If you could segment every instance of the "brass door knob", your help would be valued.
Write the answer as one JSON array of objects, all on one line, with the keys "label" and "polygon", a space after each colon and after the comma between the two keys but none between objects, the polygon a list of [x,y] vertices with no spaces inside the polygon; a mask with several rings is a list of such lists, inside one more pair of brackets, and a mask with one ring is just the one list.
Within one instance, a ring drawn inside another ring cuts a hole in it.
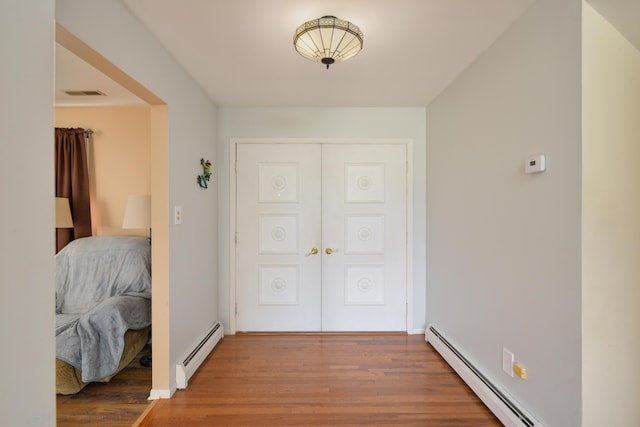
[{"label": "brass door knob", "polygon": [[315,255],[319,253],[319,252],[318,248],[314,247],[315,248],[312,248],[310,252],[304,255],[306,256]]},{"label": "brass door knob", "polygon": [[331,255],[333,253],[337,251],[331,248],[327,248],[326,247],[325,252],[327,255]]}]

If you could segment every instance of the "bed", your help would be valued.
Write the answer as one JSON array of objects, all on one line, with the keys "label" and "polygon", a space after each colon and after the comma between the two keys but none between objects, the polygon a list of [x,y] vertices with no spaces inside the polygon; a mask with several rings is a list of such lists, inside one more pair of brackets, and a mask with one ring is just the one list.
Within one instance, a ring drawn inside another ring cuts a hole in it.
[{"label": "bed", "polygon": [[56,392],[62,394],[75,394],[89,383],[97,381],[102,382],[108,381],[131,362],[148,341],[151,318],[151,295],[150,244],[148,239],[139,237],[95,236],[78,239],[71,242],[56,255]]}]

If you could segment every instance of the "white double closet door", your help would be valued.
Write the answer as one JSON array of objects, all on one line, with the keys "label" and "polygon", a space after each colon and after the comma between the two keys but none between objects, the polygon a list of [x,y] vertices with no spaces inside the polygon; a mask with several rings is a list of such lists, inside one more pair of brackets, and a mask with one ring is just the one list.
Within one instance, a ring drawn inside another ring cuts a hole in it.
[{"label": "white double closet door", "polygon": [[236,209],[237,242],[236,247],[236,323],[238,331],[406,331],[407,277],[407,155],[405,145],[383,144],[237,144]]}]

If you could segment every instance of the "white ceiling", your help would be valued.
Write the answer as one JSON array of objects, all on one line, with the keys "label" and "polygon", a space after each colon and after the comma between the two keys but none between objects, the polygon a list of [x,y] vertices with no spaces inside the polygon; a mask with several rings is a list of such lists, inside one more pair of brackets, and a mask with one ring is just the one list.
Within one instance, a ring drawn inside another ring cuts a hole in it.
[{"label": "white ceiling", "polygon": [[[324,106],[333,107],[426,106],[445,88],[520,15],[532,4],[533,0],[209,0],[122,0],[138,17],[219,106]],[[357,56],[343,63],[333,64],[328,71],[323,65],[306,60],[295,52],[292,42],[294,30],[304,22],[325,15],[334,15],[357,24],[364,33],[364,48]],[[145,103],[58,45],[56,52],[56,105],[137,105]],[[640,0],[589,0],[592,4],[640,49]],[[72,98],[60,92],[68,89],[102,91],[109,96]]]},{"label": "white ceiling", "polygon": [[[532,0],[235,0],[122,0],[127,5],[195,79],[218,106],[425,106],[486,48],[531,4]],[[351,21],[364,32],[364,48],[357,56],[343,63],[335,64],[328,70],[322,65],[302,58],[293,48],[293,35],[296,28],[304,22],[325,15],[332,15]]]}]

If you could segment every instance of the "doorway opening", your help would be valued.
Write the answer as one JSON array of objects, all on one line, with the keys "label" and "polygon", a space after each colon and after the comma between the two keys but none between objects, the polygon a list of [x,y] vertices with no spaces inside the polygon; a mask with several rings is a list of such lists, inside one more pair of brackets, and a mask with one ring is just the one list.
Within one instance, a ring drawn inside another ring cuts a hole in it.
[{"label": "doorway opening", "polygon": [[152,285],[153,289],[152,308],[152,349],[153,359],[151,396],[154,390],[170,390],[168,301],[169,297],[168,270],[169,247],[168,242],[169,226],[168,219],[160,213],[168,211],[168,106],[165,102],[129,76],[61,25],[56,23],[56,43],[63,47],[123,87],[148,104],[150,110],[149,131],[151,148],[150,152],[151,226],[153,230],[152,251]]}]

